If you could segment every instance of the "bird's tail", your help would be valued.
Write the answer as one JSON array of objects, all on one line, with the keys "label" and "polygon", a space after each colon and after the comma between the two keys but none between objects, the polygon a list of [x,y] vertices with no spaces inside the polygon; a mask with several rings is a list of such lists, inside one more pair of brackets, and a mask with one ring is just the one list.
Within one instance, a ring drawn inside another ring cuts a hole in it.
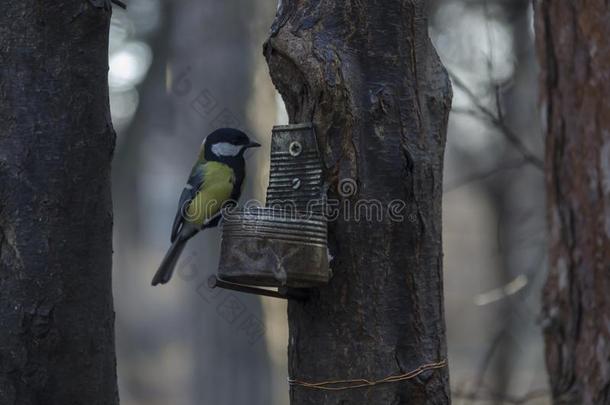
[{"label": "bird's tail", "polygon": [[154,286],[167,283],[171,278],[179,258],[189,238],[184,238],[178,237],[172,244],[165,256],[153,278],[152,285]]}]

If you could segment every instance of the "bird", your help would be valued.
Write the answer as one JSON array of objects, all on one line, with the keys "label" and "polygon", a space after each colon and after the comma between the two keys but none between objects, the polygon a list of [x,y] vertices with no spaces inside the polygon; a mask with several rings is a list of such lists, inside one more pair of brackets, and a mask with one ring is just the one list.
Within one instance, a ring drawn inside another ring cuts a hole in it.
[{"label": "bird", "polygon": [[202,142],[198,157],[190,173],[189,177],[180,197],[178,207],[172,227],[170,239],[171,245],[152,280],[152,286],[169,282],[181,253],[189,240],[199,232],[204,229],[217,226],[221,218],[221,209],[227,205],[235,205],[240,198],[242,185],[246,172],[245,167],[244,152],[251,148],[261,147],[259,143],[254,142],[241,130],[230,128],[220,128],[209,134]]}]

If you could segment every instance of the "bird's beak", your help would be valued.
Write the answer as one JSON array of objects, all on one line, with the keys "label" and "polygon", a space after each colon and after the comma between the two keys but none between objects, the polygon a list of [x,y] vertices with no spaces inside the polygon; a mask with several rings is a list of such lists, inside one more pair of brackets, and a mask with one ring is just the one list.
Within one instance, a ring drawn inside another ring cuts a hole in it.
[{"label": "bird's beak", "polygon": [[262,145],[256,142],[250,142],[247,146],[247,148],[252,148],[259,147]]}]

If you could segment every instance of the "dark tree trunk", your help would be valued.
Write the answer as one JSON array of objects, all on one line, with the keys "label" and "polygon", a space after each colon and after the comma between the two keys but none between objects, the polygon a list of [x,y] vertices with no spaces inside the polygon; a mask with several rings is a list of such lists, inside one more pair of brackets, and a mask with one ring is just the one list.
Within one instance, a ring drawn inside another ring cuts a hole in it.
[{"label": "dark tree trunk", "polygon": [[610,404],[610,112],[610,82],[608,74],[610,65],[610,6],[607,0],[565,1],[538,0],[536,4],[536,23],[539,58],[542,66],[541,86],[546,118],[546,155],[550,272],[544,292],[544,327],[547,365],[555,404]]},{"label": "dark tree trunk", "polygon": [[111,291],[112,213],[110,190],[110,165],[115,137],[109,114],[107,81],[109,10],[84,0],[47,2],[28,1],[4,2],[0,16],[0,215],[0,405],[118,404],[115,365],[114,336],[114,316]]},{"label": "dark tree trunk", "polygon": [[[289,307],[290,338],[289,347],[289,373],[291,378],[311,382],[362,378],[374,380],[405,373],[425,364],[440,362],[446,358],[442,278],[441,212],[443,156],[451,92],[448,77],[428,37],[424,0],[334,2],[322,0],[285,1],[281,4],[265,50],[273,80],[285,100],[292,123],[314,121],[325,163],[330,198],[341,199],[340,218],[330,224],[329,235],[334,275],[330,285],[306,303],[290,302]],[[450,400],[447,367],[426,372],[413,379],[369,388],[338,391],[323,391],[296,385],[291,386],[291,405],[354,404],[448,404]],[[371,218],[353,219],[355,201],[376,199],[385,207],[381,222]],[[398,207],[404,200],[403,221],[387,213],[387,206]],[[353,184],[358,188],[353,192],[347,188]]]}]

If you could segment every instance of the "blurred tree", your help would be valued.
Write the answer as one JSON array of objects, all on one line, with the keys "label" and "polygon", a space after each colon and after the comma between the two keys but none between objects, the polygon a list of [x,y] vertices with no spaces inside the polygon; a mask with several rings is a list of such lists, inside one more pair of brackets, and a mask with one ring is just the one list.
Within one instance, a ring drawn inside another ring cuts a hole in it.
[{"label": "blurred tree", "polygon": [[574,1],[537,0],[535,4],[538,53],[543,72],[540,79],[546,129],[546,175],[548,202],[550,272],[544,292],[544,328],[547,364],[555,404],[607,404],[610,400],[610,288],[610,103],[610,81],[608,75],[610,59],[610,6],[606,0]]},{"label": "blurred tree", "polygon": [[[315,122],[330,184],[329,197],[353,203],[358,199],[377,199],[387,208],[397,201],[404,202],[403,221],[386,214],[381,222],[367,219],[352,220],[346,204],[342,204],[338,220],[330,224],[329,239],[334,279],[306,303],[289,302],[289,369],[291,378],[308,382],[362,378],[376,380],[409,372],[425,364],[440,362],[446,358],[442,281],[441,208],[443,155],[451,93],[449,79],[428,37],[425,1],[324,2],[306,0],[281,2],[265,51],[273,81],[284,98],[291,122]],[[293,383],[290,396],[292,405],[321,404],[445,404],[450,402],[448,369],[429,370],[410,381],[388,383],[366,390],[323,391]]]},{"label": "blurred tree", "polygon": [[[498,271],[500,285],[508,286],[520,276],[526,280],[529,290],[539,291],[538,275],[545,270],[540,264],[545,256],[545,244],[538,239],[544,228],[544,192],[542,170],[524,159],[519,171],[509,170],[500,171],[494,178],[482,183],[490,196],[498,217],[497,239],[499,260]],[[537,86],[535,50],[530,18],[531,0],[499,1],[503,15],[495,17],[506,21],[513,39],[514,68],[509,87],[499,83],[489,82],[490,99],[496,99],[500,128],[503,124],[513,132],[535,157],[543,155],[538,122],[539,118],[536,107]],[[496,303],[500,326],[496,357],[493,362],[494,374],[494,390],[499,398],[505,398],[531,382],[523,380],[517,371],[519,362],[527,362],[531,354],[528,350],[533,336],[540,336],[535,319],[539,313],[539,307],[529,308],[525,294],[516,297],[508,296]],[[497,147],[498,161],[503,162],[519,161],[520,151],[513,147]],[[494,48],[494,37],[490,37],[490,49]],[[482,5],[487,9],[491,6],[486,2]],[[486,16],[488,20],[493,17],[487,11]],[[503,400],[499,399],[495,402],[501,405]]]},{"label": "blurred tree", "polygon": [[[546,383],[540,331],[536,321],[540,311],[539,293],[546,273],[544,264],[546,256],[544,207],[543,146],[537,109],[537,68],[529,0],[445,0],[434,17],[433,40],[437,41],[441,57],[451,71],[456,93],[445,164],[448,179],[446,191],[463,189],[457,192],[476,201],[479,190],[483,191],[495,218],[486,218],[485,211],[475,203],[467,203],[477,219],[459,216],[459,241],[468,240],[468,229],[486,239],[488,244],[478,243],[470,253],[461,246],[456,252],[452,232],[452,224],[456,218],[452,211],[464,206],[453,192],[445,204],[445,258],[449,301],[453,319],[449,324],[449,344],[453,367],[454,396],[468,398],[489,398],[496,403],[539,395],[543,390],[533,388]],[[474,307],[464,308],[452,301],[452,292],[460,299],[467,299],[474,286]],[[487,229],[476,229],[476,221],[483,221]],[[464,357],[465,347],[475,348],[468,357]],[[475,325],[468,325],[468,319],[474,316],[477,320]],[[484,293],[476,289],[489,284]],[[462,263],[466,256],[474,263]],[[465,275],[473,281],[460,281]],[[493,262],[484,263],[486,257],[492,258]],[[472,359],[478,359],[474,368]],[[463,179],[457,182],[451,178]]]},{"label": "blurred tree", "polygon": [[29,0],[4,4],[0,19],[0,66],[0,179],[0,403],[4,405],[67,404],[111,405],[118,404],[115,364],[114,319],[111,288],[112,210],[110,191],[110,165],[115,139],[109,111],[107,78],[110,11],[102,1],[63,1],[48,3]]},{"label": "blurred tree", "polygon": [[[246,320],[256,319],[256,325],[263,328],[261,308],[257,298],[207,290],[205,282],[217,265],[218,230],[210,229],[197,236],[187,248],[171,285],[154,289],[150,287],[150,278],[168,246],[170,229],[178,198],[203,138],[212,130],[220,126],[236,126],[244,129],[256,139],[270,129],[275,116],[274,91],[270,81],[256,83],[254,61],[275,9],[273,1],[260,2],[255,7],[241,2],[234,3],[182,1],[161,1],[161,16],[157,30],[144,38],[151,46],[153,55],[151,68],[145,81],[139,86],[140,102],[135,118],[119,137],[114,182],[118,222],[116,236],[118,273],[116,278],[117,304],[120,308],[117,332],[121,359],[119,370],[123,402],[148,404],[229,404],[242,403],[270,405],[270,374],[263,329],[259,329],[254,337],[248,335]],[[221,305],[229,296],[248,308],[247,312],[233,324],[224,319]],[[265,153],[248,156],[248,177],[243,196],[249,196],[259,168],[258,159],[263,160]],[[249,114],[249,105],[255,96],[273,115],[259,105]],[[257,117],[255,125],[250,118],[256,114],[265,116],[271,123]],[[135,1],[130,8],[132,14],[139,10]],[[258,64],[265,64],[260,54]],[[270,97],[260,97],[266,91]]]},{"label": "blurred tree", "polygon": [[[258,137],[247,117],[248,104],[253,95],[255,68],[254,57],[265,35],[255,29],[265,15],[272,15],[271,2],[223,2],[212,0],[181,0],[174,3],[170,26],[170,69],[172,80],[172,97],[174,120],[173,144],[178,139],[181,143],[185,177],[192,164],[197,149],[206,135],[218,127],[236,127],[244,130],[254,138]],[[197,294],[193,294],[192,309],[194,377],[192,389],[194,404],[232,405],[236,404],[271,405],[270,365],[265,342],[263,329],[255,330],[249,328],[263,327],[261,305],[258,297],[238,294],[221,290],[211,292],[205,288],[207,277],[215,272],[218,264],[218,230],[210,229],[198,236],[186,249],[177,276],[190,281]],[[246,155],[249,174],[242,199],[247,200],[252,182],[257,176],[257,168]]]},{"label": "blurred tree", "polygon": [[[163,228],[164,233],[156,232],[161,217],[168,212],[158,213],[149,207],[162,193],[151,195],[143,184],[143,177],[152,173],[160,178],[165,174],[160,168],[147,164],[148,160],[161,161],[154,152],[167,146],[158,144],[171,136],[171,106],[165,83],[167,65],[169,22],[175,1],[161,1],[159,6],[161,16],[155,29],[145,37],[134,37],[150,44],[153,57],[150,70],[141,84],[137,87],[139,102],[133,118],[129,124],[118,130],[117,148],[113,162],[113,175],[112,179],[115,220],[114,286],[117,315],[116,328],[119,384],[122,404],[180,404],[176,392],[185,392],[185,384],[174,370],[161,367],[166,361],[164,349],[179,332],[172,333],[191,321],[183,307],[177,308],[151,301],[151,296],[163,294],[150,287],[150,280],[159,259],[151,260],[152,241],[162,239],[167,244],[167,227]],[[127,17],[137,12],[143,8],[134,0],[130,0]],[[176,310],[168,321],[165,311]],[[180,155],[176,157],[187,160],[192,157]],[[143,311],[155,305],[155,311]],[[115,12],[114,18],[119,17],[121,12]],[[147,373],[152,368],[157,368],[154,372]],[[147,7],[155,7],[151,1]]]}]

